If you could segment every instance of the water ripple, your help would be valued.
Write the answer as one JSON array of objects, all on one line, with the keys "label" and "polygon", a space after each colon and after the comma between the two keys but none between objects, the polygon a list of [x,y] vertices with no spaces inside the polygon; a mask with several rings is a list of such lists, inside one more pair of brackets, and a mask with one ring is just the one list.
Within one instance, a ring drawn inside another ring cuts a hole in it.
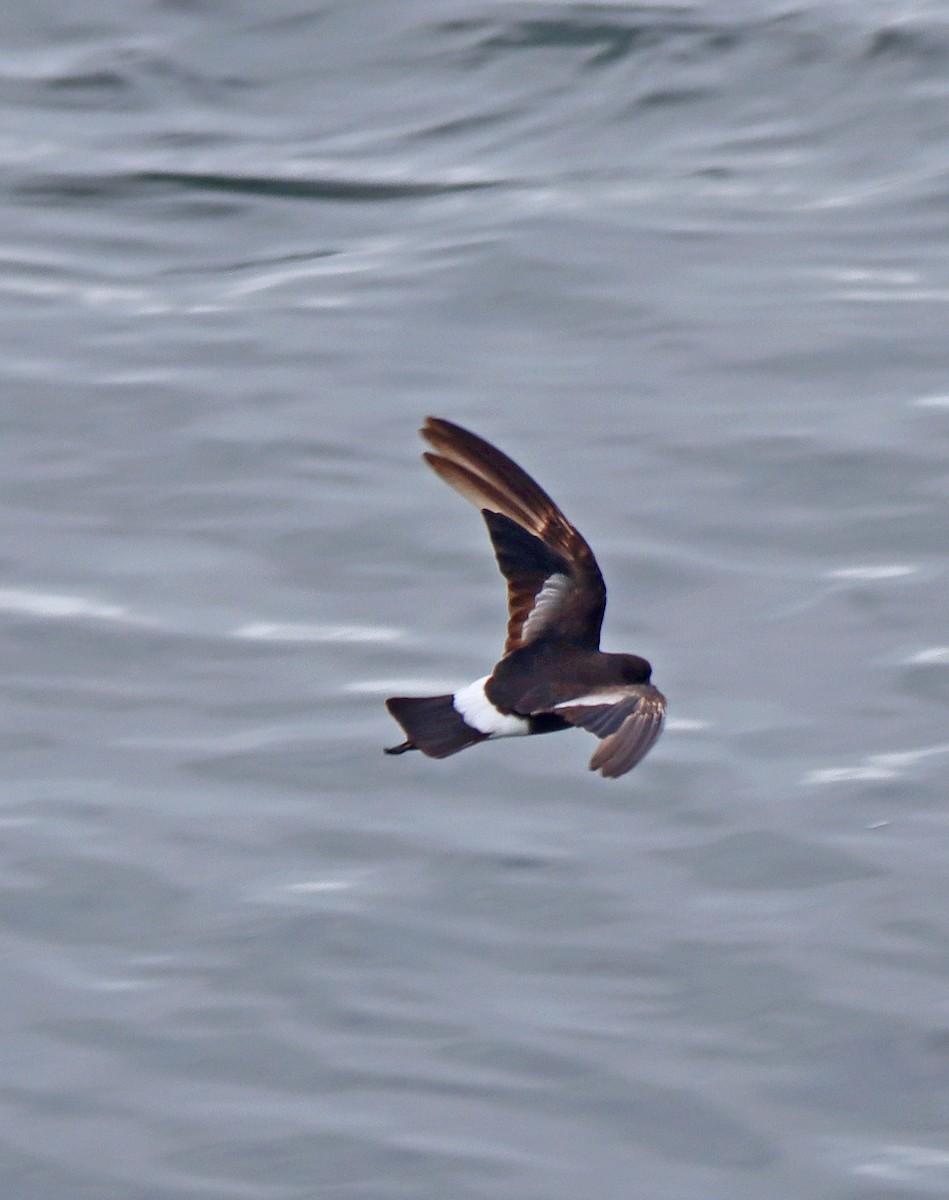
[{"label": "water ripple", "polygon": [[867,781],[871,782],[892,780],[906,775],[910,769],[928,758],[949,754],[949,743],[914,750],[869,755],[862,763],[849,766],[826,768],[811,771],[804,778],[805,783],[818,784]]}]

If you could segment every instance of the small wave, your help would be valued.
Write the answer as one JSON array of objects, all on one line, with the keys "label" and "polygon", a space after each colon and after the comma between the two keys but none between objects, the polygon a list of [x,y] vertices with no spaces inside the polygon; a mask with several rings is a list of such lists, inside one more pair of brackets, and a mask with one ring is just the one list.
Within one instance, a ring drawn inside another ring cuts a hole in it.
[{"label": "small wave", "polygon": [[870,755],[862,763],[850,766],[819,769],[809,773],[803,781],[808,784],[820,784],[846,782],[879,782],[897,779],[918,763],[931,757],[949,754],[949,743],[914,750]]},{"label": "small wave", "polygon": [[316,879],[284,885],[281,891],[293,895],[312,895],[333,893],[351,890],[356,886],[353,881],[338,879]]},{"label": "small wave", "polygon": [[896,777],[896,771],[869,763],[859,766],[821,769],[810,772],[805,778],[804,782],[810,784],[819,784],[849,782],[877,782],[890,780]]},{"label": "small wave", "polygon": [[905,564],[882,564],[878,565],[860,565],[832,570],[827,573],[827,578],[849,580],[870,581],[902,578],[917,573],[919,568],[913,565]]},{"label": "small wave", "polygon": [[[90,620],[114,622],[137,627],[162,628],[189,637],[200,632],[192,628],[166,625],[160,620],[136,613],[122,605],[102,602],[78,595],[47,592],[36,589],[18,588],[0,588],[0,614],[17,615],[45,620]],[[337,623],[296,623],[269,621],[253,621],[225,631],[202,630],[202,635],[274,643],[329,643],[372,644],[392,642],[405,636],[401,630],[390,627]]]},{"label": "small wave", "polygon": [[918,272],[900,270],[857,267],[835,267],[819,271],[820,276],[838,284],[875,284],[879,286],[907,287],[917,284],[921,278]]},{"label": "small wave", "polygon": [[443,679],[407,678],[362,679],[354,681],[344,686],[343,691],[347,693],[374,696],[386,696],[394,694],[440,694],[453,693],[460,685],[460,680],[448,681]]},{"label": "small wave", "polygon": [[371,881],[369,874],[363,869],[355,869],[348,873],[344,872],[326,876],[300,879],[295,881],[255,887],[248,891],[248,898],[257,903],[276,905],[298,904],[307,901],[323,906],[351,906]]},{"label": "small wave", "polygon": [[682,718],[671,717],[666,719],[665,725],[668,730],[673,730],[679,732],[695,732],[707,729],[711,727],[713,723],[709,721],[698,719]]},{"label": "small wave", "polygon": [[860,289],[854,288],[841,290],[830,294],[829,298],[838,301],[872,303],[915,302],[942,303],[949,302],[949,288],[926,287],[924,288],[904,288],[884,289],[874,288]]},{"label": "small wave", "polygon": [[48,619],[65,619],[86,618],[91,619],[136,622],[128,610],[122,606],[102,603],[79,596],[50,593],[22,589],[0,588],[0,612],[33,616]]},{"label": "small wave", "polygon": [[308,177],[243,175],[229,172],[144,171],[129,177],[130,181],[148,185],[165,185],[189,190],[212,191],[255,196],[267,196],[288,199],[365,202],[428,198],[472,192],[499,186],[502,180],[481,177],[416,180],[395,178],[351,177],[329,175]]},{"label": "small wave", "polygon": [[235,629],[231,636],[242,639],[278,643],[379,643],[395,641],[403,636],[402,631],[388,627],[344,624],[320,624],[265,622],[251,622]]},{"label": "small wave", "polygon": [[856,1174],[904,1186],[949,1187],[949,1151],[943,1148],[909,1144],[891,1144],[876,1148],[852,1164],[851,1171]]},{"label": "small wave", "polygon": [[917,652],[905,660],[906,665],[920,665],[949,664],[949,646],[938,646],[928,648]]}]

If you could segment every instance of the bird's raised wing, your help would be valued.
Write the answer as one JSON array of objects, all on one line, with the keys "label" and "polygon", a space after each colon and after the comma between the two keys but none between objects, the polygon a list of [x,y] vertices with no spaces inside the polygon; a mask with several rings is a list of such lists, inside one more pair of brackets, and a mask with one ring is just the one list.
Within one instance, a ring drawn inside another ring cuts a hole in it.
[{"label": "bird's raised wing", "polygon": [[509,619],[504,655],[543,636],[587,649],[597,649],[607,595],[604,582],[590,547],[547,494],[515,462],[482,438],[447,420],[429,417],[420,432],[433,449],[422,456],[441,478],[482,511],[495,551],[500,569],[508,584]]},{"label": "bird's raised wing", "polygon": [[615,778],[627,772],[641,760],[656,741],[662,730],[666,706],[665,696],[650,684],[635,684],[597,692],[556,704],[550,710],[571,724],[584,728],[602,739],[589,764],[590,770],[599,770],[604,777]]}]

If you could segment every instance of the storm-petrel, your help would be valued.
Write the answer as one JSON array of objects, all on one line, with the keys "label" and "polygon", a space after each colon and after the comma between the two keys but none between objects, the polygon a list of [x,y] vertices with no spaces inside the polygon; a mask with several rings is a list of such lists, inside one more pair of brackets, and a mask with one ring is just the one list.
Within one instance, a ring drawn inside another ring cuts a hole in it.
[{"label": "storm-petrel", "polygon": [[422,456],[442,479],[481,510],[508,590],[509,618],[503,656],[490,674],[451,694],[427,697],[393,697],[386,700],[388,710],[404,729],[408,740],[385,751],[393,755],[416,749],[433,758],[445,758],[469,746],[494,738],[551,732],[578,725],[602,739],[588,766],[615,779],[639,763],[662,731],[666,700],[650,682],[651,664],[637,655],[601,653],[599,641],[606,600],[606,588],[591,548],[545,492],[516,463],[482,438],[447,420],[429,417],[420,433],[433,449]]}]

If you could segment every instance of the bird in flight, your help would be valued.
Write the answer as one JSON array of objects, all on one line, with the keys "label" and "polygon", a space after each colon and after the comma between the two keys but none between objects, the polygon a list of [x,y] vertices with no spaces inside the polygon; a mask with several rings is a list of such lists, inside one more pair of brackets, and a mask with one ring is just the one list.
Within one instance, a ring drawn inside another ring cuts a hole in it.
[{"label": "bird in flight", "polygon": [[638,655],[605,653],[598,648],[606,601],[606,586],[589,545],[546,493],[519,465],[485,440],[446,419],[428,417],[420,433],[431,448],[422,457],[442,479],[481,510],[508,590],[509,617],[503,655],[490,674],[451,694],[425,697],[390,697],[385,706],[407,734],[407,740],[384,751],[394,755],[417,749],[432,758],[445,758],[475,744],[495,738],[553,732],[573,726],[584,728],[600,739],[588,767],[611,779],[625,774],[641,760],[661,734],[666,698],[651,683],[651,664]]}]

